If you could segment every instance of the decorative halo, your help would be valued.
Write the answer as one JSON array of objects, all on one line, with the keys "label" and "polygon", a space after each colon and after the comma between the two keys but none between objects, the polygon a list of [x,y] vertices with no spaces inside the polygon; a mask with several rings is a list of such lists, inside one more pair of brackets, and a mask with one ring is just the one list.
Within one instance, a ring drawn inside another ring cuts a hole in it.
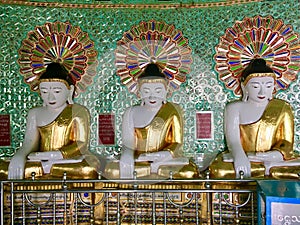
[{"label": "decorative halo", "polygon": [[275,91],[287,88],[290,84],[292,82],[296,80],[297,74],[300,69],[300,42],[297,33],[294,32],[291,25],[285,25],[282,20],[276,20],[271,16],[264,17],[256,16],[252,18],[245,17],[242,21],[237,21],[232,28],[227,28],[224,36],[221,37],[219,43],[216,47],[216,53],[214,57],[216,64],[215,69],[217,70],[219,80],[225,84],[226,88],[233,91],[235,95],[239,96],[242,94],[239,79],[243,70],[253,58],[261,58],[265,59],[268,65],[272,68],[276,75],[276,80]]},{"label": "decorative halo", "polygon": [[174,25],[169,25],[163,22],[152,20],[147,22],[141,21],[138,26],[133,26],[129,31],[125,32],[122,39],[117,42],[117,48],[115,52],[116,59],[115,64],[117,68],[117,75],[121,77],[122,84],[126,85],[130,92],[137,94],[137,79],[144,69],[149,63],[156,63],[169,80],[169,93],[170,93],[179,88],[181,83],[185,82],[186,78],[186,74],[190,73],[190,68],[192,61],[191,53],[192,51],[188,44],[188,40],[184,38],[181,31],[175,29]]},{"label": "decorative halo", "polygon": [[19,56],[18,63],[20,66],[20,72],[24,77],[24,81],[30,86],[32,91],[38,91],[38,81],[39,77],[45,70],[47,65],[53,62],[58,62],[64,65],[69,72],[71,77],[76,84],[76,95],[85,91],[87,86],[91,84],[96,73],[96,69],[98,64],[97,59],[97,52],[94,47],[94,43],[89,38],[88,34],[84,32],[78,27],[74,27],[69,23],[57,22],[51,23],[47,22],[42,26],[38,26],[27,34],[27,38],[22,41],[21,47],[19,50]]}]

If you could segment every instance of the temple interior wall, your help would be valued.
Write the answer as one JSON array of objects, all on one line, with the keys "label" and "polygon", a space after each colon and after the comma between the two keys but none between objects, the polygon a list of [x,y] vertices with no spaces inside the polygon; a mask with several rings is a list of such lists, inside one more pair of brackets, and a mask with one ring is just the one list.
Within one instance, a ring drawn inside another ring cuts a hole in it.
[{"label": "temple interior wall", "polygon": [[[88,1],[76,0],[67,2],[45,1],[1,1],[0,8],[0,76],[0,115],[10,115],[10,132],[11,142],[10,146],[0,146],[0,157],[11,157],[20,146],[24,137],[27,112],[29,108],[43,104],[38,94],[31,91],[29,86],[25,84],[18,65],[19,49],[28,32],[32,30],[37,26],[41,26],[47,22],[61,21],[70,23],[74,26],[78,26],[87,33],[93,42],[98,53],[98,66],[93,82],[86,91],[78,96],[74,101],[86,106],[90,110],[91,118],[91,131],[90,148],[93,153],[118,156],[122,145],[121,136],[121,127],[122,115],[126,107],[139,103],[139,99],[120,83],[120,78],[116,75],[115,58],[114,52],[118,42],[122,37],[124,32],[143,21],[154,20],[172,24],[182,32],[192,50],[193,62],[185,83],[167,99],[181,105],[184,110],[185,125],[184,136],[184,153],[188,156],[193,156],[198,152],[210,153],[224,150],[225,145],[223,125],[225,103],[238,99],[234,94],[226,89],[223,83],[218,80],[218,74],[215,68],[216,63],[214,59],[217,46],[226,29],[232,27],[236,21],[242,21],[245,17],[266,16],[271,16],[275,19],[280,19],[286,24],[290,24],[295,32],[300,33],[299,9],[300,3],[296,0],[246,1],[224,1],[184,1],[182,5],[176,5],[176,1],[168,1],[168,3],[161,3],[157,1],[151,1],[155,6],[145,7],[141,4],[149,1],[109,1],[110,7],[101,7],[102,1]],[[297,78],[288,89],[277,93],[276,97],[287,101],[292,105],[295,116],[295,150],[300,152],[300,82]],[[98,142],[98,116],[102,114],[113,114],[115,118],[115,143],[111,145],[103,145]],[[213,116],[213,137],[208,140],[200,140],[196,138],[196,113],[200,111],[211,111]],[[200,2],[199,6],[193,7],[193,2]]]}]

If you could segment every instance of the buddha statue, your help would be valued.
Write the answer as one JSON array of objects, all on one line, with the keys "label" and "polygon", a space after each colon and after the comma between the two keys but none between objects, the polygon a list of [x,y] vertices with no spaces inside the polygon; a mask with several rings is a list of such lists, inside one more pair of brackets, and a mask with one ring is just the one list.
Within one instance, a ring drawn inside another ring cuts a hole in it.
[{"label": "buddha statue", "polygon": [[117,162],[111,162],[107,164],[105,171],[106,177],[111,178],[132,179],[135,170],[138,178],[158,178],[169,177],[171,171],[175,177],[188,178],[192,178],[198,175],[198,171],[195,165],[190,162],[189,159],[182,155],[183,135],[183,111],[179,105],[166,101],[168,90],[168,82],[164,75],[156,64],[148,64],[144,71],[138,78],[139,97],[141,98],[141,104],[127,108],[123,116],[122,127],[122,141],[123,145],[120,160]]},{"label": "buddha statue", "polygon": [[45,71],[39,78],[39,93],[43,101],[43,105],[30,109],[28,113],[25,136],[21,147],[15,154],[9,162],[2,161],[0,164],[0,175],[2,179],[21,179],[31,177],[34,171],[36,177],[44,177],[48,178],[55,177],[62,177],[65,171],[67,174],[67,178],[73,178],[90,179],[97,178],[97,170],[87,162],[87,159],[97,160],[89,151],[90,121],[90,115],[87,109],[83,106],[73,102],[74,86],[75,84],[69,75],[67,71],[61,64],[52,62],[48,65]]},{"label": "buddha statue", "polygon": [[243,93],[242,100],[229,103],[225,109],[225,134],[228,150],[218,155],[209,167],[213,178],[239,178],[242,171],[243,177],[264,178],[268,177],[277,179],[284,178],[297,178],[300,171],[300,160],[293,151],[294,137],[294,118],[291,106],[285,101],[273,98],[276,77],[272,69],[266,63],[264,59],[257,58],[252,60],[242,73],[241,80],[241,86]]}]

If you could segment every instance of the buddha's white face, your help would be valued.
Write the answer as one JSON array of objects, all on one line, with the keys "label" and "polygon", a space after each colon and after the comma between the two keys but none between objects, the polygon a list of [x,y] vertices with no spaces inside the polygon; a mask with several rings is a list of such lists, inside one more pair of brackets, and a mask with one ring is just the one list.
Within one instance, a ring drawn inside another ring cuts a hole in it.
[{"label": "buddha's white face", "polygon": [[40,94],[45,106],[46,106],[53,109],[57,109],[67,104],[68,97],[70,96],[71,92],[64,83],[55,81],[56,82],[42,82],[39,84]]},{"label": "buddha's white face", "polygon": [[153,108],[161,106],[164,101],[166,100],[167,92],[167,91],[164,84],[162,83],[156,82],[158,83],[143,83],[140,88],[140,95],[144,102],[146,106],[153,107]]},{"label": "buddha's white face", "polygon": [[245,89],[248,93],[248,101],[250,101],[258,103],[262,103],[272,99],[272,96],[274,88],[274,79],[271,77],[265,76],[267,77],[254,77],[249,80],[245,87]]}]

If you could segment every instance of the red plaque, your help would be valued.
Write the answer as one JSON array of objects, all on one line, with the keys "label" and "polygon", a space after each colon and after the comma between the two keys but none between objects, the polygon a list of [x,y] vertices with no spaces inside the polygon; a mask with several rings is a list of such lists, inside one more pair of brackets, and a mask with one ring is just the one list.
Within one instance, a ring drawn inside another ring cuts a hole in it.
[{"label": "red plaque", "polygon": [[201,112],[197,112],[196,115],[196,138],[198,139],[209,140],[213,139],[213,119],[212,112],[210,111],[205,111]]},{"label": "red plaque", "polygon": [[10,126],[10,115],[0,115],[0,146],[10,146],[11,144]]},{"label": "red plaque", "polygon": [[115,143],[115,116],[112,114],[102,114],[98,115],[98,144],[101,145],[114,145]]}]

